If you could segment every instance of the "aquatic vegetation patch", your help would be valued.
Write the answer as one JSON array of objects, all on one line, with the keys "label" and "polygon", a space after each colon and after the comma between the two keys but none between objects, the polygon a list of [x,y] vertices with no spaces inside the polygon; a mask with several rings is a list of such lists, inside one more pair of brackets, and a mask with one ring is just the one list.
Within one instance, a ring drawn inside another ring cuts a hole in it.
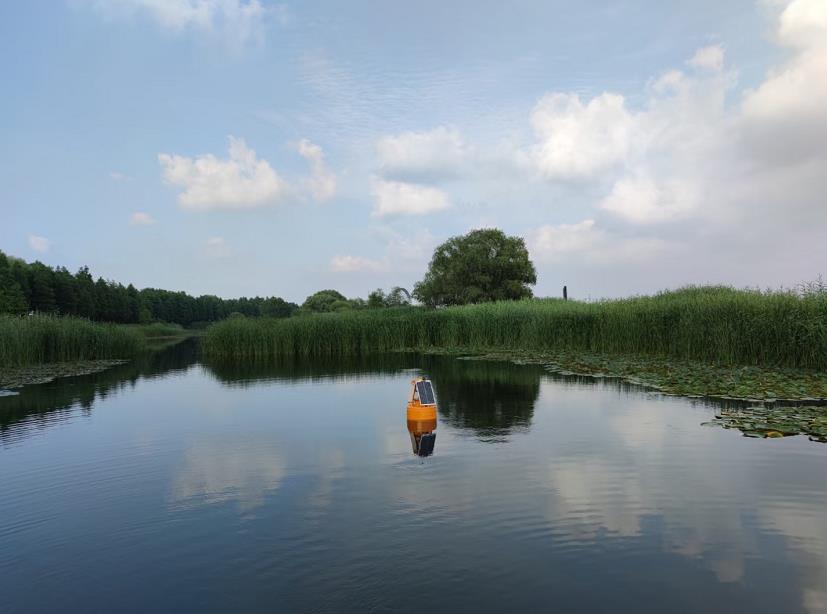
[{"label": "aquatic vegetation patch", "polygon": [[713,420],[702,424],[704,426],[712,426],[740,430],[744,436],[760,438],[776,438],[804,434],[812,441],[827,443],[827,406],[758,406],[742,409],[722,409]]},{"label": "aquatic vegetation patch", "polygon": [[85,375],[99,372],[129,361],[125,360],[106,359],[108,360],[94,360],[44,364],[21,367],[6,367],[0,368],[0,392],[30,385],[46,383],[58,378]]},{"label": "aquatic vegetation patch", "polygon": [[429,352],[456,355],[469,354],[466,358],[496,360],[506,360],[518,363],[544,365],[548,371],[559,374],[603,378],[617,378],[669,394],[692,397],[712,397],[725,399],[763,401],[827,401],[827,372],[803,369],[720,365],[663,357],[604,354],[568,351],[552,352],[505,351],[471,352],[462,348],[435,348]]}]

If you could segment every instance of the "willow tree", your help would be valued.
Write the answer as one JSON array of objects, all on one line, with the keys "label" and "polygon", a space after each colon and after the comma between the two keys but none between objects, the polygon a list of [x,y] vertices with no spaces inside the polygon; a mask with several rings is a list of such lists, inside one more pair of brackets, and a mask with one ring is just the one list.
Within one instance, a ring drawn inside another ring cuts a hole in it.
[{"label": "willow tree", "polygon": [[472,231],[465,235],[451,238],[436,248],[424,279],[415,285],[413,295],[424,304],[431,306],[455,305],[502,300],[515,300],[532,297],[531,285],[536,284],[536,272],[522,238],[506,235],[499,229],[482,229]]}]

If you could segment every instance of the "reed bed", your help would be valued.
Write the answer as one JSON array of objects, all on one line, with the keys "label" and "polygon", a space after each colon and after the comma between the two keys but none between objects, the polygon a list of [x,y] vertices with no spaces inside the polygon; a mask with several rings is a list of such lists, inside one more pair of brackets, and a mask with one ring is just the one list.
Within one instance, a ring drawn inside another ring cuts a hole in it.
[{"label": "reed bed", "polygon": [[654,295],[589,303],[548,299],[492,303],[432,310],[417,308],[370,310],[296,317],[287,319],[239,318],[216,323],[207,330],[204,348],[208,356],[246,358],[287,355],[312,356],[350,355],[407,349],[460,348],[469,351],[490,349],[552,351],[564,350],[670,356],[719,364],[765,365],[827,369],[827,296],[823,293],[764,292],[718,287],[691,287]]},{"label": "reed bed", "polygon": [[138,330],[121,325],[96,323],[80,318],[50,315],[8,316],[0,315],[0,367],[16,367],[43,363],[120,358],[129,358],[141,350],[145,344],[144,335]]}]

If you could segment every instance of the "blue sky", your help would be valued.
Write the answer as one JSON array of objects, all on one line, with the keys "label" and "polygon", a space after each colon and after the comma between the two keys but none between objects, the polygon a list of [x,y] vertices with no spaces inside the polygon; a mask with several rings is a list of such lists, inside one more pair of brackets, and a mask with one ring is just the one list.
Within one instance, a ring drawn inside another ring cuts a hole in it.
[{"label": "blue sky", "polygon": [[639,2],[309,2],[280,4],[251,0],[45,0],[0,5],[0,63],[4,84],[0,107],[4,147],[0,151],[0,249],[17,256],[73,269],[88,264],[94,273],[128,283],[226,296],[275,294],[299,301],[317,289],[333,287],[350,296],[364,296],[376,286],[411,285],[422,276],[434,245],[454,234],[492,225],[525,237],[539,274],[537,294],[557,294],[565,282],[576,297],[617,296],[703,282],[766,286],[792,285],[824,273],[827,171],[827,6],[823,0]]}]

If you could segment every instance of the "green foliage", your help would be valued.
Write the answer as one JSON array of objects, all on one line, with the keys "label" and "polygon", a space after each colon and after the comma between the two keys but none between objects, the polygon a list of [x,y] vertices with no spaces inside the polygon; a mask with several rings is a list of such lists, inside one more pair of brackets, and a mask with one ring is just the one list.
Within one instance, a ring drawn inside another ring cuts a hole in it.
[{"label": "green foliage", "polygon": [[382,289],[378,288],[369,294],[366,305],[370,309],[409,306],[411,303],[411,295],[408,290],[399,286],[392,288],[390,292],[386,295]]},{"label": "green foliage", "polygon": [[536,273],[522,238],[506,236],[502,231],[495,229],[473,230],[464,236],[453,237],[436,248],[428,270],[423,280],[415,285],[413,295],[424,304],[430,306],[444,306],[529,298],[533,295],[529,286],[536,283]]},{"label": "green foliage", "polygon": [[41,363],[118,358],[127,358],[134,355],[144,347],[144,339],[140,332],[127,327],[110,324],[94,323],[81,318],[40,314],[29,316],[0,315],[0,367],[10,367]]},{"label": "green foliage", "polygon": [[623,353],[692,359],[712,363],[827,368],[827,295],[784,292],[741,291],[724,287],[692,287],[651,296],[589,303],[551,299],[487,303],[434,310],[413,307],[394,309],[356,311],[279,320],[257,319],[221,322],[208,328],[205,349],[215,356],[336,355],[407,349],[437,348],[553,350],[580,350],[601,353]]},{"label": "green foliage", "polygon": [[385,303],[386,297],[384,292],[380,287],[368,294],[367,305],[368,308],[373,309],[381,308],[385,307]]},{"label": "green foliage", "polygon": [[319,291],[308,297],[301,306],[301,313],[309,314],[318,313],[336,313],[366,308],[370,303],[358,298],[352,299],[348,299],[336,290],[327,289]]},{"label": "green foliage", "polygon": [[74,275],[63,267],[51,268],[39,262],[28,264],[20,260],[11,258],[0,252],[0,313],[22,313],[28,311],[77,316],[99,321],[123,323],[147,323],[158,321],[189,325],[195,322],[211,322],[225,318],[231,313],[236,312],[251,316],[288,317],[298,309],[297,305],[277,297],[225,299],[209,295],[193,297],[183,292],[174,292],[150,288],[138,291],[131,283],[127,286],[100,278],[96,282],[85,266]]},{"label": "green foliage", "polygon": [[16,280],[12,272],[11,263],[4,253],[0,250],[0,313],[11,313],[15,314],[22,313],[27,309],[27,300],[22,288]]},{"label": "green foliage", "polygon": [[317,292],[307,297],[301,306],[303,310],[314,313],[322,313],[341,310],[342,306],[347,304],[347,298],[336,290],[326,289]]}]

